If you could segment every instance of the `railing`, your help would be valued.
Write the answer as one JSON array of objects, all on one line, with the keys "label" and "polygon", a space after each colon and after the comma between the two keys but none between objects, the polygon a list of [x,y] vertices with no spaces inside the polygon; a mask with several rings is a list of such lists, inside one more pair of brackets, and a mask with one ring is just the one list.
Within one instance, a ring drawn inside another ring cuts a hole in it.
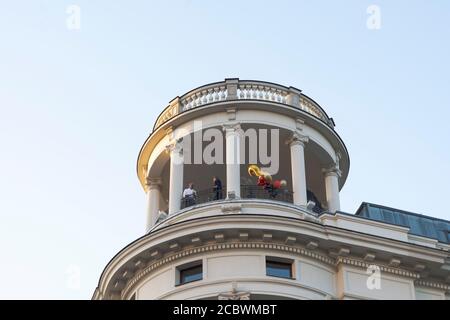
[{"label": "railing", "polygon": [[212,188],[208,190],[204,190],[196,192],[195,196],[190,197],[186,197],[182,199],[181,200],[181,209],[182,209],[199,204],[215,201],[221,200],[225,198],[226,187],[221,190],[216,192],[212,190]]},{"label": "railing", "polygon": [[248,81],[239,81],[238,86],[237,98],[242,99],[261,100],[279,102],[277,103],[287,104],[287,98],[289,94],[289,89],[278,85],[260,82]]},{"label": "railing", "polygon": [[292,106],[304,111],[321,120],[333,128],[334,124],[321,107],[310,98],[302,94],[300,90],[292,87],[288,87],[268,82],[243,80],[235,79],[227,79],[224,81],[210,84],[200,87],[172,100],[157,120],[154,128],[154,130],[170,119],[183,112],[205,105],[227,100],[260,100],[274,102]]},{"label": "railing", "polygon": [[[241,199],[263,199],[293,203],[293,192],[285,189],[266,189],[260,186],[252,185],[241,185]],[[212,188],[209,190],[204,190],[196,192],[196,196],[183,198],[181,201],[181,207],[182,209],[199,204],[221,200],[226,199],[226,187],[223,187],[223,189],[219,191],[213,191]]]},{"label": "railing", "polygon": [[223,83],[212,84],[196,89],[185,95],[180,99],[181,107],[181,112],[203,105],[215,102],[223,101],[227,99],[228,93],[227,86]]},{"label": "railing", "polygon": [[241,185],[241,198],[250,199],[263,199],[293,203],[293,192],[286,189],[281,189],[265,188],[260,186],[252,185]]}]

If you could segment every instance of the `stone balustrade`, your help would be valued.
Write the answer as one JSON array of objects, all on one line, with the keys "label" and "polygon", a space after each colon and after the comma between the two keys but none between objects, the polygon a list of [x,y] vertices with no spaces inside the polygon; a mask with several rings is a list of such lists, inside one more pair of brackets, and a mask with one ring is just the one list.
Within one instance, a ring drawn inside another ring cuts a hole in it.
[{"label": "stone balustrade", "polygon": [[228,100],[260,100],[278,103],[293,106],[323,121],[332,128],[334,128],[334,123],[327,115],[320,106],[308,97],[302,94],[300,90],[292,87],[287,87],[269,82],[232,79],[226,79],[225,81],[213,83],[192,90],[180,97],[173,99],[157,119],[154,129],[156,129],[164,123],[179,114],[198,107]]}]

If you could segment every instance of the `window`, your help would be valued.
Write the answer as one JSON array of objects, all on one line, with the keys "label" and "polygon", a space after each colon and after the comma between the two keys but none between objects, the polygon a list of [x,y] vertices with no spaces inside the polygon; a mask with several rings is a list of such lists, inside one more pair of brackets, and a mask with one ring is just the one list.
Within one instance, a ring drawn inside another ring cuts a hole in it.
[{"label": "window", "polygon": [[202,261],[198,261],[194,262],[177,267],[177,285],[180,285],[204,279],[203,278],[203,274]]},{"label": "window", "polygon": [[269,276],[279,277],[284,278],[293,279],[293,273],[292,269],[293,265],[291,260],[279,258],[271,257],[267,257],[266,260],[266,275]]}]

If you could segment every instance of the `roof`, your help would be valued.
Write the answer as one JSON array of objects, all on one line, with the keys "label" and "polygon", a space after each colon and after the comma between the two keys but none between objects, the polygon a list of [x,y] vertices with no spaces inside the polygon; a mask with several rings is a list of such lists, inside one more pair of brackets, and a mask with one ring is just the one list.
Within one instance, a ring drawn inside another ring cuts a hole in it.
[{"label": "roof", "polygon": [[401,210],[370,203],[363,202],[355,214],[358,216],[395,225],[404,226],[410,228],[409,234],[421,236],[438,240],[440,242],[450,244],[450,221]]}]

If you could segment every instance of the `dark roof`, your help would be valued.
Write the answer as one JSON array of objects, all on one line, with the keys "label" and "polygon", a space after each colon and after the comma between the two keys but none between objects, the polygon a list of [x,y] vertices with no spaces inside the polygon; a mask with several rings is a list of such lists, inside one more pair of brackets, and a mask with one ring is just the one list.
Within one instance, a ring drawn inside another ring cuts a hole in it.
[{"label": "dark roof", "polygon": [[355,214],[358,216],[391,224],[408,227],[410,229],[409,233],[412,234],[438,240],[440,242],[450,244],[450,221],[445,220],[405,211],[374,204],[363,202]]}]

